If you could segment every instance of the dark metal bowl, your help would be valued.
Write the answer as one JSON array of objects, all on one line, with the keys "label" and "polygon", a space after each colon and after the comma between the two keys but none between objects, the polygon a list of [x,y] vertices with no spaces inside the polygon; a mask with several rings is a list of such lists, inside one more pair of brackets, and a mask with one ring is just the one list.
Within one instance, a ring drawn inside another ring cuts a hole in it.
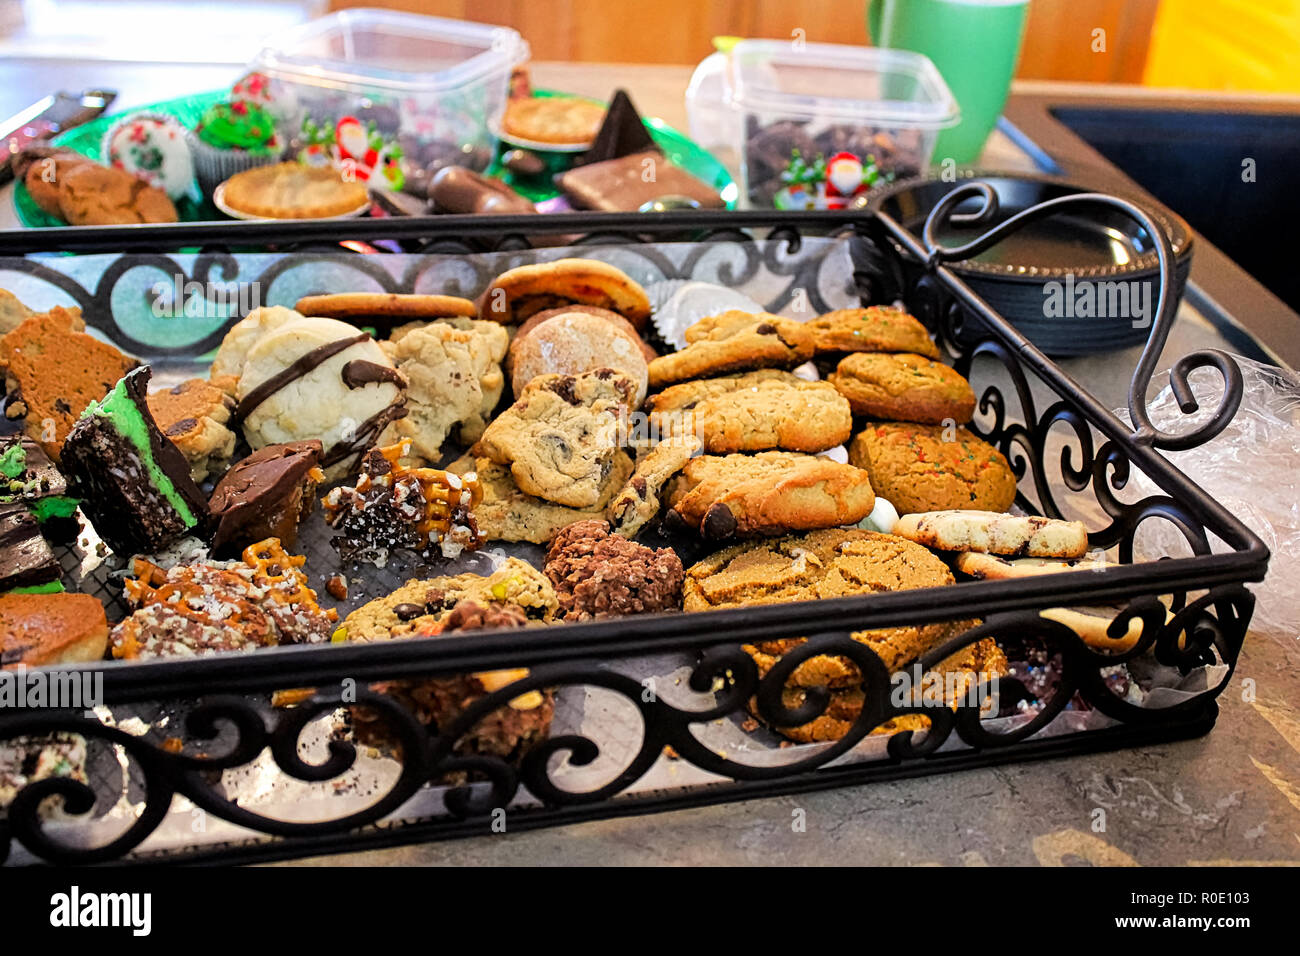
[{"label": "dark metal bowl", "polygon": [[[1030,224],[979,256],[951,266],[973,289],[1049,355],[1060,356],[1089,354],[1132,346],[1146,341],[1153,314],[1142,315],[1143,306],[1152,311],[1158,296],[1158,265],[1152,238],[1144,229],[1112,209],[1055,215]],[[962,183],[977,180],[990,184],[998,195],[998,212],[984,223],[946,225],[936,238],[945,246],[958,246],[1031,206],[1057,197],[1095,191],[1082,184],[1039,174],[969,170],[958,172],[956,181],[934,174],[895,182],[871,191],[862,202],[867,208],[887,214],[918,235],[929,213],[943,196]],[[1175,254],[1175,291],[1181,297],[1191,267],[1192,235],[1185,221],[1163,206],[1108,190],[1143,207],[1165,231]],[[974,200],[956,207],[959,214],[975,211]]]}]

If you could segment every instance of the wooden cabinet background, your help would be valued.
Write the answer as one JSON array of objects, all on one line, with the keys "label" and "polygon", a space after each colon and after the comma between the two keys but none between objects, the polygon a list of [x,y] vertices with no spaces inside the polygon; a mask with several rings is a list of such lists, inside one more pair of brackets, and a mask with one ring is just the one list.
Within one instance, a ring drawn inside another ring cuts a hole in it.
[{"label": "wooden cabinet background", "polygon": [[[808,41],[866,44],[865,0],[331,0],[334,8],[357,6],[383,7],[509,26],[524,34],[537,60],[694,64],[712,52],[711,38],[718,35],[757,37],[791,37],[800,29]],[[1158,0],[1033,0],[1018,75],[1034,78],[1140,83]],[[1106,52],[1093,52],[1093,30],[1106,30]]]}]

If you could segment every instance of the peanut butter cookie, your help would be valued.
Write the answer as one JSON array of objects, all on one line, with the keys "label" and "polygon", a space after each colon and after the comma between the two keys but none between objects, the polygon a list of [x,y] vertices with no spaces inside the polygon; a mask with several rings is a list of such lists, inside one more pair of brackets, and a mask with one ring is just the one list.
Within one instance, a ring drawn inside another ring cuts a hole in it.
[{"label": "peanut butter cookie", "polygon": [[813,354],[813,337],[802,323],[767,313],[755,314],[737,311],[728,311],[699,321],[685,331],[686,349],[657,358],[649,364],[650,387],[659,388],[691,379],[711,377],[760,368],[792,368],[809,360]]},{"label": "peanut butter cookie", "polygon": [[651,414],[651,423],[663,434],[693,434],[701,438],[706,453],[721,454],[779,449],[791,451],[815,453],[843,444],[851,436],[852,422],[849,402],[828,382],[787,381],[778,379],[763,381],[707,398],[690,408]]},{"label": "peanut butter cookie", "polygon": [[866,471],[817,456],[773,451],[753,455],[703,456],[691,460],[669,484],[670,523],[697,532],[706,539],[771,535],[855,524],[871,512],[876,500]]},{"label": "peanut butter cookie", "polygon": [[999,451],[964,428],[883,422],[870,424],[854,438],[849,447],[849,461],[868,472],[874,489],[893,504],[900,514],[947,509],[968,509],[1005,510],[1015,501],[1016,479],[1007,460]]},{"label": "peanut butter cookie", "polygon": [[975,396],[969,382],[949,366],[914,353],[875,353],[857,352],[845,357],[827,380],[848,400],[854,413],[880,419],[942,425],[948,420],[961,425],[969,422],[974,412]]}]

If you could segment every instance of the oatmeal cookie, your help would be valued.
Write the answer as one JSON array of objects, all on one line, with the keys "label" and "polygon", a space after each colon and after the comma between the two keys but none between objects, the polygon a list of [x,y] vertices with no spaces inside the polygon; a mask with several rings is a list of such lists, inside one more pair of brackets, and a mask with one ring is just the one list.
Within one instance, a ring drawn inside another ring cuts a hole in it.
[{"label": "oatmeal cookie", "polygon": [[752,455],[703,456],[692,459],[668,485],[669,523],[675,522],[712,540],[769,535],[855,524],[871,513],[876,500],[866,471],[812,455],[782,452],[764,452]]},{"label": "oatmeal cookie", "polygon": [[576,375],[544,375],[532,380],[512,406],[489,425],[475,449],[498,463],[509,465],[514,480],[524,492],[568,507],[585,508],[597,505],[619,446],[620,422],[634,398],[635,383],[625,375],[607,368]]},{"label": "oatmeal cookie", "polygon": [[443,444],[455,428],[461,441],[472,443],[482,436],[487,420],[499,402],[505,386],[501,363],[509,337],[500,325],[473,320],[470,328],[463,330],[443,322],[434,322],[409,331],[398,339],[379,343],[406,383],[406,415],[395,428],[396,433],[412,440],[412,453],[423,461],[438,462]]},{"label": "oatmeal cookie", "polygon": [[903,310],[888,306],[873,306],[865,308],[835,310],[812,320],[807,324],[814,337],[817,353],[860,352],[906,352],[919,354],[934,359],[939,359],[939,352],[924,326],[915,318]]},{"label": "oatmeal cookie", "polygon": [[413,579],[387,596],[368,602],[349,614],[335,639],[339,641],[378,641],[437,633],[458,602],[467,599],[486,606],[515,605],[520,607],[531,622],[540,623],[553,621],[559,607],[557,596],[548,578],[525,561],[511,556],[495,571],[487,576],[469,573],[423,580]]},{"label": "oatmeal cookie", "polygon": [[563,528],[577,521],[603,517],[610,500],[629,480],[633,472],[633,461],[621,450],[614,455],[608,476],[601,486],[596,504],[587,508],[569,508],[524,493],[517,486],[508,467],[484,458],[467,455],[447,466],[447,471],[461,475],[476,473],[483,497],[473,512],[478,528],[491,540],[547,544]]},{"label": "oatmeal cookie", "polygon": [[548,549],[544,572],[555,588],[559,604],[558,618],[565,621],[580,621],[605,617],[680,610],[684,572],[679,556],[669,548],[651,549],[612,532],[608,523],[601,520],[586,520],[570,525],[558,534]]},{"label": "oatmeal cookie", "polygon": [[931,424],[955,423],[964,424],[970,421],[975,407],[975,396],[969,382],[949,366],[914,353],[875,353],[857,352],[846,356],[828,378],[829,383],[847,399],[854,413],[880,419]]},{"label": "oatmeal cookie", "polygon": [[761,368],[792,368],[805,362],[813,356],[813,338],[802,323],[765,313],[754,314],[733,310],[699,320],[685,331],[686,349],[656,358],[649,366],[650,386],[658,388],[687,380]]},{"label": "oatmeal cookie", "polygon": [[871,423],[854,438],[849,447],[849,461],[869,472],[874,489],[893,504],[900,514],[947,509],[980,509],[1003,511],[1015,501],[1016,477],[1005,457],[999,451],[964,428],[885,422]]},{"label": "oatmeal cookie", "polygon": [[479,317],[506,324],[518,324],[540,311],[576,304],[595,306],[613,311],[624,317],[640,332],[645,329],[651,310],[648,297],[643,288],[620,269],[598,260],[569,258],[517,267],[499,275],[486,289],[479,301]]}]

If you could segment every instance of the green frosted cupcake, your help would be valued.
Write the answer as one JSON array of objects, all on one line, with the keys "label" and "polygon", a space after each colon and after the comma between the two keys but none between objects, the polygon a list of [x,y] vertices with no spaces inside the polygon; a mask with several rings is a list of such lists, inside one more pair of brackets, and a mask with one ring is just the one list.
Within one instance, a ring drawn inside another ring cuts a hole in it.
[{"label": "green frosted cupcake", "polygon": [[189,140],[194,155],[195,169],[201,187],[209,196],[216,186],[238,172],[279,161],[284,146],[277,134],[270,113],[262,106],[242,100],[216,104],[205,111],[196,129],[190,133]]}]

